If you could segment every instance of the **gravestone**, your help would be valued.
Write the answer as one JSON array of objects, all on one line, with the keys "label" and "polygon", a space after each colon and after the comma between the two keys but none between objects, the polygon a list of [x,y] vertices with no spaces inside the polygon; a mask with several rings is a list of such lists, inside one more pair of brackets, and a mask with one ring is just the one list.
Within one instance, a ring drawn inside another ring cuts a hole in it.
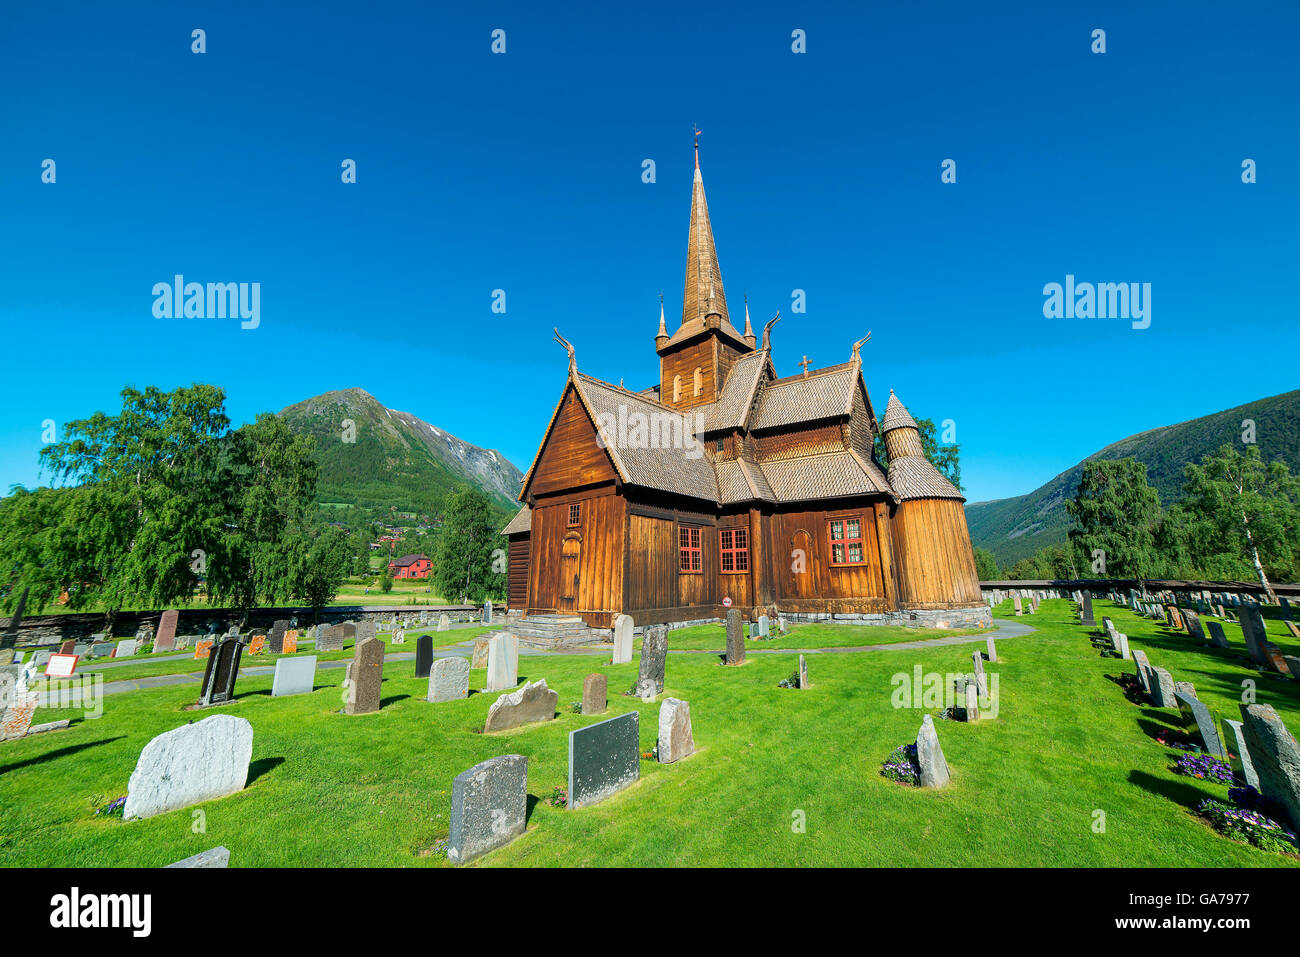
[{"label": "gravestone", "polygon": [[1023,615],[1023,610],[1022,601],[1019,595],[1014,595],[1013,599],[1015,611],[1015,615],[1019,616]]},{"label": "gravestone", "polygon": [[1236,756],[1230,760],[1235,774],[1248,785],[1259,791],[1259,779],[1253,765],[1244,735],[1242,722],[1224,718],[1223,722],[1225,729],[1224,741],[1229,751]]},{"label": "gravestone", "polygon": [[986,639],[986,650],[988,659],[991,663],[995,663],[998,661],[994,637],[990,634]]},{"label": "gravestone", "polygon": [[1185,614],[1185,618],[1186,628],[1190,636],[1201,641],[1205,641],[1205,634],[1200,614],[1189,609]]},{"label": "gravestone", "polygon": [[489,657],[489,638],[477,638],[474,643],[471,664],[472,669],[487,668]]},{"label": "gravestone", "polygon": [[939,742],[932,718],[927,714],[924,718],[916,740],[917,758],[920,771],[920,787],[944,788],[950,782],[950,773]]},{"label": "gravestone", "polygon": [[573,810],[600,802],[639,780],[640,759],[639,746],[639,712],[634,711],[569,732],[568,809]]},{"label": "gravestone", "polygon": [[662,624],[648,626],[644,634],[640,659],[638,679],[635,688],[636,695],[644,700],[651,700],[664,690],[667,647],[667,626]]},{"label": "gravestone", "polygon": [[770,638],[770,618],[766,615],[759,615],[757,622],[758,632],[761,637],[765,639]]},{"label": "gravestone", "polygon": [[419,625],[424,626],[428,624],[428,610],[422,608],[419,613]]},{"label": "gravestone", "polygon": [[317,633],[316,646],[316,652],[321,653],[344,650],[344,633],[341,625],[322,625]]},{"label": "gravestone", "polygon": [[348,621],[334,627],[341,633],[344,642],[351,640],[356,641],[358,636],[356,623]]},{"label": "gravestone", "polygon": [[[194,646],[194,660],[210,658],[210,652],[215,643],[213,639],[199,639]],[[226,636],[226,638],[237,637],[235,636]]]},{"label": "gravestone", "polygon": [[504,755],[487,760],[458,775],[453,781],[449,836],[447,853],[449,860],[456,864],[465,863],[508,843],[525,831],[527,806],[527,758],[520,755]]},{"label": "gravestone", "polygon": [[588,674],[584,680],[581,709],[582,715],[591,715],[603,713],[607,710],[607,677],[602,674]]},{"label": "gravestone", "polygon": [[1215,757],[1226,760],[1227,756],[1214,721],[1207,706],[1194,696],[1179,689],[1175,694],[1185,726],[1194,723],[1201,737],[1205,752]]},{"label": "gravestone", "polygon": [[689,704],[684,700],[668,697],[661,704],[659,714],[658,737],[658,762],[663,763],[672,763],[689,756],[696,750],[691,721]]},{"label": "gravestone", "polygon": [[293,654],[297,652],[297,648],[298,630],[290,629],[285,632],[282,644],[282,654]]},{"label": "gravestone", "polygon": [[1285,596],[1281,596],[1279,599],[1279,605],[1284,619],[1288,621],[1294,620],[1293,617],[1291,604]]},{"label": "gravestone", "polygon": [[470,665],[468,659],[458,656],[440,658],[431,665],[428,677],[427,702],[438,703],[468,698]]},{"label": "gravestone", "polygon": [[439,632],[444,632],[449,630],[450,622],[448,615],[445,613],[440,614],[436,630]]},{"label": "gravestone", "polygon": [[164,733],[152,739],[144,748],[129,781],[123,819],[145,818],[239,792],[245,787],[251,758],[253,739],[252,725],[243,718],[221,714]]},{"label": "gravestone", "polygon": [[1219,622],[1211,620],[1206,622],[1209,632],[1211,643],[1215,646],[1221,648],[1228,648],[1229,644],[1222,626]]},{"label": "gravestone", "polygon": [[131,657],[137,653],[138,642],[134,639],[125,639],[118,643],[114,657],[119,658]]},{"label": "gravestone", "polygon": [[988,692],[987,678],[985,674],[982,655],[978,652],[974,652],[971,657],[973,662],[974,670],[973,672],[979,695],[987,696]]},{"label": "gravestone", "polygon": [[486,691],[495,691],[513,689],[518,683],[518,638],[513,634],[502,632],[489,639]]},{"label": "gravestone", "polygon": [[1258,704],[1240,704],[1245,744],[1259,781],[1259,792],[1286,809],[1293,825],[1300,826],[1300,746],[1271,705]]},{"label": "gravestone", "polygon": [[384,644],[376,638],[366,638],[357,643],[353,661],[350,669],[345,708],[345,713],[351,715],[370,713],[380,710]]},{"label": "gravestone", "polygon": [[973,681],[965,682],[964,692],[965,696],[965,720],[968,722],[975,722],[979,720],[980,716],[978,700],[979,690],[977,683]]},{"label": "gravestone", "polygon": [[317,659],[316,654],[297,657],[280,657],[276,662],[271,696],[276,697],[307,693],[313,691]]},{"label": "gravestone", "polygon": [[267,648],[267,637],[259,634],[255,634],[250,637],[248,648],[249,655],[261,655],[265,653]]},{"label": "gravestone", "polygon": [[1092,595],[1090,591],[1084,590],[1082,594],[1081,626],[1096,627],[1096,622],[1094,618]]},{"label": "gravestone", "polygon": [[1240,615],[1240,622],[1250,658],[1253,663],[1266,666],[1271,664],[1266,647],[1267,641],[1264,622],[1258,610],[1248,606],[1243,606]]},{"label": "gravestone", "polygon": [[427,634],[417,636],[417,642],[415,662],[415,678],[428,678],[433,662],[433,638]]},{"label": "gravestone", "polygon": [[1283,660],[1286,665],[1291,676],[1300,681],[1300,657],[1288,655],[1283,655]]},{"label": "gravestone", "polygon": [[800,653],[799,657],[798,678],[798,686],[800,690],[808,688],[809,684],[806,659],[804,655]]},{"label": "gravestone", "polygon": [[741,628],[740,613],[738,609],[733,608],[728,610],[726,622],[726,640],[725,661],[726,665],[739,665],[745,662],[745,651],[744,636]]},{"label": "gravestone", "polygon": [[1150,666],[1148,674],[1148,678],[1150,685],[1150,694],[1156,706],[1166,708],[1174,708],[1178,706],[1175,697],[1175,690],[1173,678],[1166,669],[1155,666]]},{"label": "gravestone", "polygon": [[486,625],[491,624],[493,619],[494,607],[492,601],[489,599],[484,602],[482,617],[482,624]]},{"label": "gravestone", "polygon": [[166,610],[161,617],[154,643],[154,652],[174,650],[179,611],[175,610]]},{"label": "gravestone", "polygon": [[1118,651],[1122,660],[1129,660],[1131,656],[1128,637],[1125,633],[1118,633]]},{"label": "gravestone", "polygon": [[77,643],[73,640],[65,640],[60,646],[58,654],[73,654]]},{"label": "gravestone", "polygon": [[405,632],[403,628],[396,628],[392,634],[392,644],[404,644],[406,639]]},{"label": "gravestone", "polygon": [[624,614],[616,615],[614,620],[613,635],[614,647],[612,663],[616,665],[631,662],[633,649],[633,635],[634,623],[631,617]]},{"label": "gravestone", "polygon": [[236,638],[226,638],[218,645],[209,656],[201,687],[202,691],[198,702],[200,706],[207,706],[233,700],[233,693],[244,645]]},{"label": "gravestone", "polygon": [[0,712],[0,741],[20,739],[29,734],[36,709],[39,705],[40,695],[36,693],[19,691],[9,676],[5,674],[6,684],[10,687],[6,694],[7,702]]},{"label": "gravestone", "polygon": [[358,642],[369,638],[373,638],[377,637],[377,627],[376,622],[372,619],[364,619],[357,622],[355,628],[355,637]]},{"label": "gravestone", "polygon": [[267,637],[266,643],[269,648],[271,654],[279,655],[284,653],[284,641],[285,635],[288,630],[289,624],[287,620],[276,620],[273,624],[271,629]]},{"label": "gravestone", "polygon": [[517,690],[502,695],[490,706],[484,728],[485,733],[506,730],[526,724],[554,720],[559,693],[548,688],[544,678],[536,682],[528,682]]},{"label": "gravestone", "polygon": [[219,846],[165,866],[167,868],[229,868],[230,851],[223,846]]}]

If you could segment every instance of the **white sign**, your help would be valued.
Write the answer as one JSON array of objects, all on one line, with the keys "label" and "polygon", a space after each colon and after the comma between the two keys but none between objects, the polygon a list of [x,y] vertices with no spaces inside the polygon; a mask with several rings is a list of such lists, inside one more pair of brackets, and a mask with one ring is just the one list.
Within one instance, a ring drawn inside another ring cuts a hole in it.
[{"label": "white sign", "polygon": [[71,677],[74,672],[79,656],[74,654],[52,654],[49,659],[45,673],[46,677]]}]

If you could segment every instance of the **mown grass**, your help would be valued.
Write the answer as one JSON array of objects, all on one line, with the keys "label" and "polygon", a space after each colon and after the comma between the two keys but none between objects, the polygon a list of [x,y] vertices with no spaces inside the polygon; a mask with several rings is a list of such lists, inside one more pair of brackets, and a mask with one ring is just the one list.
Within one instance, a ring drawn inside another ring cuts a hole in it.
[{"label": "mown grass", "polygon": [[[766,640],[756,639],[746,641],[746,648],[756,650],[774,650],[860,647],[916,641],[958,635],[980,635],[988,631],[979,629],[939,629],[859,625],[813,624],[791,625],[787,636],[778,635],[776,620],[771,620],[772,637]],[[722,654],[726,644],[726,630],[724,624],[702,624],[668,631],[668,647],[672,650],[715,650]],[[639,651],[642,639],[634,639],[634,648]]]},{"label": "mown grass", "polygon": [[[410,662],[388,664],[380,713],[351,717],[339,714],[341,670],[320,671],[312,694],[272,700],[269,677],[240,679],[238,701],[216,710],[247,717],[255,731],[250,785],[237,795],[139,822],[95,818],[92,809],[122,794],[141,749],[152,737],[194,718],[180,709],[194,699],[194,687],[157,689],[109,697],[103,718],[77,721],[70,729],[0,745],[0,865],[159,866],[219,844],[231,849],[233,866],[448,866],[428,849],[447,834],[452,778],[481,760],[507,752],[529,755],[530,822],[525,836],[471,865],[1220,866],[1298,866],[1300,861],[1231,842],[1204,824],[1192,811],[1203,796],[1223,795],[1224,787],[1172,774],[1175,755],[1152,737],[1178,720],[1174,712],[1129,703],[1112,678],[1133,664],[1099,656],[1065,601],[1049,601],[1028,621],[1039,633],[998,642],[999,715],[978,723],[935,722],[954,780],[942,792],[907,788],[880,778],[879,767],[894,747],[914,739],[923,710],[894,706],[895,675],[970,670],[969,645],[826,655],[810,659],[812,688],[793,692],[775,686],[792,668],[786,656],[754,655],[744,667],[726,668],[707,655],[669,654],[666,693],[689,701],[699,754],[669,767],[642,762],[642,781],[606,802],[576,811],[549,806],[552,789],[567,784],[567,732],[601,719],[569,713],[588,672],[609,675],[610,715],[640,711],[642,748],[655,742],[658,706],[617,694],[635,678],[637,662],[611,667],[595,656],[523,657],[520,680],[543,678],[560,693],[557,720],[492,736],[478,734],[494,693],[436,706],[426,703]],[[1238,661],[1098,602],[1151,658],[1226,713],[1245,677],[1257,679],[1259,699],[1273,704],[1293,730],[1300,729],[1300,683],[1262,678]],[[481,689],[485,673],[476,670],[470,685]],[[1093,829],[1103,811],[1104,833]]]}]

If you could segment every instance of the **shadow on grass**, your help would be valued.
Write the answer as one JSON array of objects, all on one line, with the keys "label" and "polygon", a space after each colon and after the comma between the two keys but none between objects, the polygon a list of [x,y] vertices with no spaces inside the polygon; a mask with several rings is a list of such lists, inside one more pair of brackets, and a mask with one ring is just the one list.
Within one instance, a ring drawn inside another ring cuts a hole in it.
[{"label": "shadow on grass", "polygon": [[1159,778],[1142,771],[1132,771],[1129,775],[1129,781],[1144,790],[1168,799],[1190,811],[1194,812],[1202,800],[1207,796],[1203,790],[1191,784]]},{"label": "shadow on grass", "polygon": [[526,794],[525,827],[531,818],[534,808],[542,799],[534,794]]},{"label": "shadow on grass", "polygon": [[408,694],[400,694],[381,699],[380,704],[380,709],[387,707],[400,701],[411,698],[412,696]]},{"label": "shadow on grass", "polygon": [[251,785],[259,778],[268,773],[276,767],[284,763],[285,758],[281,757],[272,757],[260,759],[251,763],[249,767],[249,772],[246,781],[246,787]]},{"label": "shadow on grass", "polygon": [[79,744],[57,749],[35,757],[6,765],[0,766],[0,775],[12,771],[41,764],[64,757],[67,757],[87,749],[121,740],[125,735],[118,736]]}]

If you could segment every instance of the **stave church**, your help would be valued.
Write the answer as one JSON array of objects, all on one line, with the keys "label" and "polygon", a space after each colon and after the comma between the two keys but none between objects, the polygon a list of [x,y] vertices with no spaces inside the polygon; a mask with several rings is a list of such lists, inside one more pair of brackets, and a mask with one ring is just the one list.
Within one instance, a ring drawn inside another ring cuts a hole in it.
[{"label": "stave church", "polygon": [[[661,302],[655,350],[659,360],[659,382],[638,391],[579,372],[575,349],[557,333],[569,356],[565,382],[520,492],[521,509],[503,530],[508,539],[508,609],[523,634],[529,623],[579,620],[586,629],[608,629],[617,614],[630,615],[636,625],[714,621],[737,607],[746,618],[779,614],[793,621],[839,621],[955,627],[992,622],[981,595],[960,492],[926,459],[916,423],[893,391],[879,420],[862,375],[861,341],[852,345],[843,363],[779,377],[772,361],[773,320],[756,336],[746,303],[742,330],[729,312],[701,174],[697,141],[681,323],[670,333]],[[873,446],[882,435],[887,461],[877,462]]]}]

